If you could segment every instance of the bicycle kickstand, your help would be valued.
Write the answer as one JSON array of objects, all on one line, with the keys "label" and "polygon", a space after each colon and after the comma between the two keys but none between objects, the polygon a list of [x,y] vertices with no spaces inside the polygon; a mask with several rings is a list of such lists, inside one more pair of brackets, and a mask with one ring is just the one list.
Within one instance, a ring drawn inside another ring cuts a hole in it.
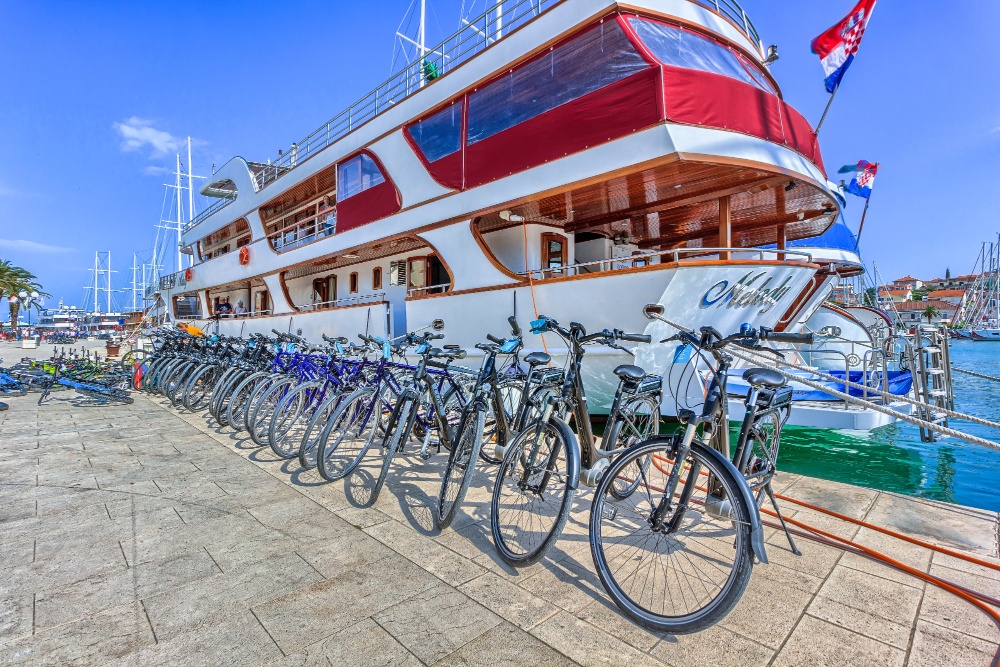
[{"label": "bicycle kickstand", "polygon": [[769,482],[763,487],[767,494],[778,517],[780,523],[785,533],[793,553],[798,556],[802,555],[799,549],[798,549],[786,524],[776,500],[771,484]]}]

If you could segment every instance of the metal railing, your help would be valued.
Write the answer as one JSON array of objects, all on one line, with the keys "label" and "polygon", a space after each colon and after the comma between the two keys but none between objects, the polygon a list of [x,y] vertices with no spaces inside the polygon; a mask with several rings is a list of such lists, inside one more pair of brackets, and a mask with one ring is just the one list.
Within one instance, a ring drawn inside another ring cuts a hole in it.
[{"label": "metal railing", "polygon": [[379,292],[339,299],[296,306],[296,310],[300,312],[307,312],[317,310],[323,310],[352,305],[360,305],[368,303],[374,304],[384,302],[385,292]]},{"label": "metal railing", "polygon": [[268,162],[269,169],[262,170],[255,178],[258,190],[264,187],[328,146],[465,62],[511,31],[516,29],[565,0],[508,0],[470,21],[462,28],[438,45],[428,49],[423,59],[411,63],[305,138],[293,144],[289,151],[281,153],[277,159]]},{"label": "metal railing", "polygon": [[444,284],[430,285],[428,286],[411,288],[407,290],[407,298],[418,296],[424,296],[430,294],[435,294],[447,292],[451,288],[451,283],[442,283]]},{"label": "metal railing", "polygon": [[698,4],[714,10],[721,15],[729,19],[738,27],[742,27],[744,34],[754,43],[762,46],[760,37],[756,29],[745,12],[739,4],[733,0],[693,0]]},{"label": "metal railing", "polygon": [[188,231],[198,224],[226,206],[236,200],[236,195],[221,198],[199,213],[188,223],[184,226],[183,231]]},{"label": "metal railing", "polygon": [[618,258],[610,258],[557,267],[550,267],[535,269],[517,274],[524,276],[530,274],[536,279],[540,279],[610,272],[653,264],[652,258],[671,257],[673,263],[682,262],[681,255],[713,255],[726,252],[732,255],[742,254],[762,260],[768,255],[799,256],[808,261],[812,261],[812,254],[803,251],[747,248],[682,248],[646,253]]}]

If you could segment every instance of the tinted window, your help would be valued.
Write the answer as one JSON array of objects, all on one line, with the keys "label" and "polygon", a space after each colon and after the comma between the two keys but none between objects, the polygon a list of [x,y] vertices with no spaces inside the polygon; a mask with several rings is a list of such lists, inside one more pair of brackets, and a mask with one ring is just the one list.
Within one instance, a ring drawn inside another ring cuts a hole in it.
[{"label": "tinted window", "polygon": [[372,158],[365,154],[360,154],[338,166],[338,173],[337,194],[338,200],[343,200],[386,181],[378,166]]},{"label": "tinted window", "polygon": [[423,120],[408,128],[409,133],[417,144],[427,161],[432,162],[458,151],[461,147],[463,103],[461,100],[456,103]]},{"label": "tinted window", "polygon": [[629,21],[638,36],[658,60],[668,65],[716,73],[736,79],[770,93],[775,92],[765,76],[743,56],[739,55],[729,48],[708,38],[679,27],[633,17]]},{"label": "tinted window", "polygon": [[469,96],[468,129],[468,144],[473,144],[527,120],[624,78],[649,66],[628,40],[617,23],[609,20],[549,52],[525,66],[511,72]]}]

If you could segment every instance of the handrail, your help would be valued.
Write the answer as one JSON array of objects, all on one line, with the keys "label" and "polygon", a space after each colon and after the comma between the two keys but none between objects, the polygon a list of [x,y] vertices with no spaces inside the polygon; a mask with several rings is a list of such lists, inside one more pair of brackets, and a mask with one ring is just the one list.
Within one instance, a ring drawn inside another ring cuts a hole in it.
[{"label": "handrail", "polygon": [[420,287],[409,288],[407,291],[407,298],[415,296],[419,294],[430,294],[447,292],[451,286],[451,282]]},{"label": "handrail", "polygon": [[385,292],[377,292],[368,294],[349,297],[329,301],[306,304],[295,307],[299,312],[315,310],[321,310],[352,305],[360,305],[364,303],[378,303],[384,301]]},{"label": "handrail", "polygon": [[198,214],[184,226],[183,231],[185,232],[191,229],[204,220],[231,203],[237,198],[235,194],[231,196],[222,197]]},{"label": "handrail", "polygon": [[[736,253],[756,254],[759,260],[763,260],[766,254],[796,255],[804,257],[808,261],[812,261],[812,255],[806,252],[794,250],[760,249],[753,248],[680,248],[633,255],[619,258],[610,258],[556,267],[546,267],[517,273],[523,276],[541,274],[552,273],[562,275],[580,274],[578,269],[582,268],[607,264],[611,268],[605,269],[599,269],[593,272],[613,271],[634,266],[636,261],[669,255],[673,255],[673,263],[680,263],[680,254],[696,254],[700,255],[715,254],[723,252]],[[615,264],[630,265],[626,266],[614,267]]]},{"label": "handrail", "polygon": [[[267,161],[265,168],[252,176],[259,191],[284,175],[312,156],[456,68],[511,32],[523,26],[566,0],[507,0],[491,7],[474,19],[465,21],[464,26],[436,46],[428,49],[424,57],[408,65],[300,141],[292,143],[288,151],[280,151],[277,159]],[[743,9],[735,0],[690,0],[729,19],[755,43],[760,44],[759,35]],[[189,230],[231,202],[231,198],[224,198],[196,216],[183,230]]]}]

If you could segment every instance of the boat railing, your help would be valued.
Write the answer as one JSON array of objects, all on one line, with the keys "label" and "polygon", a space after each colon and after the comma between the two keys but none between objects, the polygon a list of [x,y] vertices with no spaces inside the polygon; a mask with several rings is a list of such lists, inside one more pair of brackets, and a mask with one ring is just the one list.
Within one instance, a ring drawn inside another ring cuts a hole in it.
[{"label": "boat railing", "polygon": [[441,284],[418,287],[411,288],[407,290],[407,298],[423,296],[434,294],[446,293],[451,288],[451,282]]},{"label": "boat railing", "polygon": [[198,214],[183,227],[185,232],[191,229],[202,221],[206,219],[231,203],[236,199],[236,194],[220,198]]},{"label": "boat railing", "polygon": [[378,292],[363,295],[359,295],[345,298],[307,304],[295,307],[300,312],[306,312],[318,310],[323,310],[347,306],[379,303],[384,301],[385,292]]},{"label": "boat railing", "polygon": [[729,247],[731,248],[683,248],[651,252],[622,257],[597,260],[556,267],[546,267],[518,273],[523,276],[531,274],[532,278],[541,280],[562,277],[611,272],[651,265],[657,263],[679,263],[683,261],[692,261],[727,252],[731,258],[741,255],[748,259],[764,260],[772,256],[787,259],[791,256],[811,263],[812,255],[804,251]]},{"label": "boat railing", "polygon": [[473,20],[464,22],[464,26],[437,46],[427,48],[424,57],[411,63],[305,138],[291,145],[288,151],[281,151],[277,159],[268,161],[268,165],[276,168],[262,170],[255,178],[259,189],[279,178],[302,162],[460,65],[503,37],[564,0],[508,0],[494,6]]},{"label": "boat railing", "polygon": [[743,9],[738,3],[732,0],[694,0],[696,3],[714,10],[719,14],[727,18],[743,31],[746,36],[755,44],[762,46],[762,42],[756,29]]}]

